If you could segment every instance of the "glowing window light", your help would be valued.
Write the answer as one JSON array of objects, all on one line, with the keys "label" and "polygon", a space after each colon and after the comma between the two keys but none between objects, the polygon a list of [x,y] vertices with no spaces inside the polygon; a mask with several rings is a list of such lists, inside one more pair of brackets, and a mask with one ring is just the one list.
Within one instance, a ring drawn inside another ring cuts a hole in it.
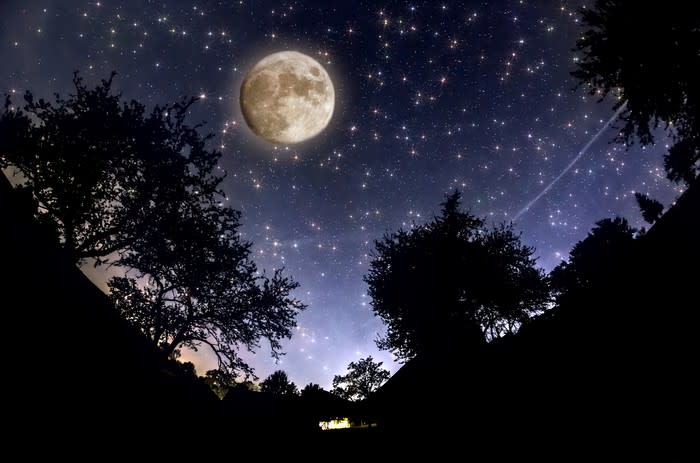
[{"label": "glowing window light", "polygon": [[341,429],[350,428],[350,423],[348,418],[342,418],[344,419],[339,419],[327,421],[320,421],[319,426],[323,431],[328,430]]}]

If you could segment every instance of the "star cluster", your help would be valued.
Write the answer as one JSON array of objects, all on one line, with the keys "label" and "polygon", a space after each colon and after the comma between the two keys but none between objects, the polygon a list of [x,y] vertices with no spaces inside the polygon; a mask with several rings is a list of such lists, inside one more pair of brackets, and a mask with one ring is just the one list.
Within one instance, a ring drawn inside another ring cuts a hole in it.
[{"label": "star cluster", "polygon": [[[642,226],[632,192],[641,191],[668,204],[680,191],[666,179],[662,165],[664,138],[651,147],[612,145],[615,129],[607,128],[581,159],[528,210],[517,214],[557,176],[608,122],[613,102],[589,95],[569,75],[579,58],[571,49],[582,31],[578,11],[584,3],[509,1],[473,2],[183,1],[4,1],[0,7],[0,56],[4,65],[0,77],[0,90],[19,98],[26,88],[43,97],[70,91],[72,72],[77,69],[90,83],[118,71],[116,85],[123,95],[154,106],[192,95],[199,97],[190,122],[207,121],[206,129],[216,134],[213,146],[223,152],[221,169],[228,171],[225,187],[229,204],[243,212],[243,235],[254,242],[256,263],[269,271],[282,266],[302,284],[297,295],[310,306],[299,318],[299,325],[280,364],[270,360],[264,344],[257,355],[247,355],[261,378],[282,367],[299,386],[313,381],[325,387],[349,362],[370,354],[395,370],[400,366],[373,345],[382,325],[372,314],[362,277],[367,268],[374,239],[431,218],[446,192],[457,188],[463,191],[465,207],[495,223],[516,218],[525,242],[536,247],[540,265],[550,271],[599,219],[619,214]],[[295,49],[316,58],[332,76],[336,92],[336,111],[328,128],[318,137],[299,145],[275,146],[256,139],[243,122],[238,103],[239,88],[246,71],[267,53]],[[196,358],[200,373],[213,366],[212,358]]]}]

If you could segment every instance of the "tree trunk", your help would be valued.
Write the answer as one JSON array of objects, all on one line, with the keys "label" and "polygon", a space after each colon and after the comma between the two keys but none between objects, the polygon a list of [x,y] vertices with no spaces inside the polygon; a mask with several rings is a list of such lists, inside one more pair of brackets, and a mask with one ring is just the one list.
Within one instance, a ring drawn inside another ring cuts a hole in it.
[{"label": "tree trunk", "polygon": [[153,334],[152,336],[152,340],[157,346],[159,343],[160,338],[163,335],[164,329],[161,327],[157,328],[154,328]]},{"label": "tree trunk", "polygon": [[77,251],[75,247],[75,243],[73,237],[73,227],[66,224],[64,221],[64,248],[71,261],[77,264],[79,260],[77,256]]},{"label": "tree trunk", "polygon": [[163,345],[162,349],[165,354],[169,359],[171,355],[172,355],[176,347],[175,341],[172,342],[164,345]]},{"label": "tree trunk", "polygon": [[187,309],[187,320],[185,323],[173,338],[173,340],[163,348],[163,350],[169,358],[171,356],[177,347],[185,338],[185,334],[189,328],[189,323],[193,322],[192,321],[193,315],[192,300],[188,294],[185,301]]},{"label": "tree trunk", "polygon": [[173,339],[170,343],[165,344],[163,348],[163,352],[170,358],[171,356],[178,346],[184,339],[185,328],[182,328]]}]

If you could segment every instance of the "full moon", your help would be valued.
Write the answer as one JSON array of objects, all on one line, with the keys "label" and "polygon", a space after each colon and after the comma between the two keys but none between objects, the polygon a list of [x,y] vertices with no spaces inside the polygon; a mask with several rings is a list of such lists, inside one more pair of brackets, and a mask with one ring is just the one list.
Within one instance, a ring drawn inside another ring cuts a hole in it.
[{"label": "full moon", "polygon": [[241,109],[246,123],[256,135],[275,143],[298,143],[309,139],[319,134],[328,125],[333,113],[335,100],[334,89],[328,73],[317,61],[306,55],[293,51],[284,51],[269,55],[258,62],[247,74],[241,86],[240,99]]}]

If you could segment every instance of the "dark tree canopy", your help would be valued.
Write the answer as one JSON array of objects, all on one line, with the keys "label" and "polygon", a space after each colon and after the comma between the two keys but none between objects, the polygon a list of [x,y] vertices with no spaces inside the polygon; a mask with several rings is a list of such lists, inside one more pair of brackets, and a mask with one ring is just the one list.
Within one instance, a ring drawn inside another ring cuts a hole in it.
[{"label": "dark tree canopy", "polygon": [[195,98],[165,106],[156,106],[150,113],[137,101],[124,102],[112,89],[113,75],[90,90],[76,73],[73,81],[76,93],[64,99],[57,95],[54,103],[37,100],[27,91],[23,109],[14,108],[8,100],[0,120],[0,166],[18,171],[20,188],[32,194],[38,220],[55,230],[68,258],[77,263],[87,258],[120,266],[128,275],[110,281],[113,302],[122,315],[174,359],[183,347],[195,349],[206,345],[217,357],[222,374],[229,376],[254,373],[238,355],[239,348],[256,349],[263,338],[270,342],[273,357],[280,355],[280,340],[291,336],[297,312],[305,306],[289,294],[298,284],[276,269],[271,276],[259,271],[250,257],[250,243],[241,240],[238,230],[240,214],[226,205],[221,186],[224,174],[217,169],[221,153],[206,148],[210,136],[200,136],[197,126],[189,126],[185,119]]},{"label": "dark tree canopy", "polygon": [[137,326],[169,355],[177,355],[183,346],[195,350],[202,346],[209,347],[217,357],[220,370],[234,376],[237,372],[254,376],[253,372],[237,353],[242,347],[252,351],[259,347],[259,340],[263,338],[269,342],[273,357],[279,356],[282,338],[290,338],[297,312],[305,306],[289,294],[299,285],[277,270],[270,276],[259,272],[250,258],[250,243],[241,241],[238,231],[238,212],[211,203],[204,209],[199,205],[172,201],[157,214],[159,225],[145,230],[133,246],[134,251],[124,255],[120,264],[132,269],[148,285],[144,286],[134,279],[125,277],[114,277],[110,283],[112,298],[123,316]]},{"label": "dark tree canopy", "polygon": [[628,0],[597,0],[591,9],[582,9],[582,23],[587,29],[577,43],[577,49],[584,54],[573,74],[580,82],[589,86],[591,94],[606,95],[612,93],[618,97],[615,110],[626,104],[620,118],[624,122],[620,137],[626,142],[631,142],[635,136],[644,144],[653,143],[654,129],[661,125],[676,139],[665,158],[665,165],[669,179],[691,183],[700,173],[700,50],[700,19],[692,2],[679,2],[662,6],[652,2],[639,2]]},{"label": "dark tree canopy", "polygon": [[193,377],[197,377],[197,373],[195,365],[191,362],[186,362],[182,363],[178,363],[179,370],[185,374]]},{"label": "dark tree canopy", "polygon": [[211,370],[208,370],[203,378],[204,383],[208,385],[217,396],[222,399],[227,395],[230,390],[240,388],[255,392],[259,392],[260,390],[258,385],[252,381],[246,380],[239,382],[232,380],[230,376],[218,369]]},{"label": "dark tree canopy", "polygon": [[511,226],[504,225],[488,230],[484,228],[484,221],[466,212],[460,211],[460,194],[456,191],[443,202],[441,214],[428,223],[416,227],[409,231],[402,230],[388,235],[375,243],[375,249],[365,281],[368,285],[374,313],[386,324],[386,335],[378,340],[378,347],[392,351],[399,359],[406,360],[425,353],[438,355],[448,349],[462,350],[467,346],[482,343],[487,339],[513,332],[529,317],[544,310],[549,300],[549,291],[545,276],[535,265],[532,248],[523,245]]},{"label": "dark tree canopy", "polygon": [[73,81],[76,92],[65,99],[57,95],[54,103],[35,99],[32,93],[27,90],[23,109],[13,107],[8,97],[0,122],[0,167],[11,167],[19,173],[21,187],[30,190],[38,204],[37,217],[57,230],[67,255],[75,262],[94,257],[99,263],[116,254],[128,250],[143,228],[151,226],[150,217],[175,193],[189,197],[190,201],[212,201],[222,177],[211,174],[221,154],[204,148],[208,137],[201,137],[196,129],[185,124],[184,119],[195,98],[166,106],[157,106],[148,114],[143,104],[133,101],[123,102],[120,95],[112,94],[113,75],[93,89],[88,89],[76,73]]},{"label": "dark tree canopy", "polygon": [[283,396],[293,396],[298,394],[297,386],[288,379],[287,373],[281,370],[277,370],[260,383],[260,387],[261,391],[269,394]]},{"label": "dark tree canopy", "polygon": [[662,204],[658,201],[653,199],[646,195],[635,191],[635,197],[641,212],[643,218],[647,223],[652,224],[658,220],[661,216],[664,208]]},{"label": "dark tree canopy", "polygon": [[629,225],[626,219],[617,217],[613,219],[605,219],[597,222],[592,230],[588,233],[587,237],[575,244],[571,251],[567,262],[563,262],[552,270],[550,277],[553,288],[558,295],[558,300],[589,290],[597,283],[603,282],[612,276],[616,268],[615,263],[627,256],[634,242],[637,231]]},{"label": "dark tree canopy", "polygon": [[226,375],[216,368],[215,370],[208,370],[204,377],[204,381],[220,399],[223,399],[233,385],[229,381]]},{"label": "dark tree canopy", "polygon": [[348,373],[345,375],[336,375],[333,380],[333,393],[347,400],[362,400],[366,399],[374,392],[385,382],[390,378],[390,372],[382,368],[383,362],[375,362],[371,356],[356,362],[352,362],[347,366]]},{"label": "dark tree canopy", "polygon": [[325,392],[321,386],[315,383],[308,383],[301,391],[301,396],[304,397],[310,397]]}]

